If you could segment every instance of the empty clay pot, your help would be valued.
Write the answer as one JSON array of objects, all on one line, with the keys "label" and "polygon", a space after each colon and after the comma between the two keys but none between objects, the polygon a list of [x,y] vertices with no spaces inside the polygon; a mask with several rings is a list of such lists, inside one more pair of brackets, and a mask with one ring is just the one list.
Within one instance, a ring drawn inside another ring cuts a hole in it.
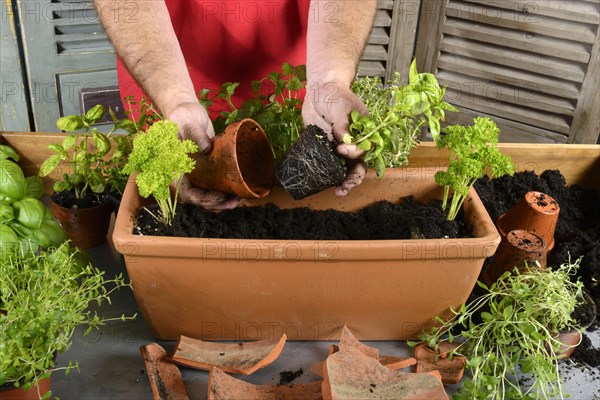
[{"label": "empty clay pot", "polygon": [[251,119],[244,119],[228,126],[224,132],[213,139],[213,148],[210,154],[206,155],[198,153],[191,156],[196,160],[196,168],[189,175],[192,184],[202,189],[234,194],[244,198],[262,198],[268,195],[273,182],[274,170],[274,159],[268,138],[258,123]]},{"label": "empty clay pot", "polygon": [[109,200],[95,207],[74,209],[74,208],[64,208],[52,200],[50,206],[53,215],[60,223],[67,235],[74,245],[82,249],[90,248],[98,246],[106,242],[107,234],[109,229],[112,210],[113,212],[112,204]]},{"label": "empty clay pot", "polygon": [[22,388],[16,388],[11,386],[10,388],[0,388],[0,400],[37,400],[43,397],[46,393],[50,391],[51,379],[50,377],[40,380],[37,384],[26,390]]},{"label": "empty clay pot", "polygon": [[509,232],[516,229],[522,229],[536,234],[543,239],[547,246],[547,251],[551,251],[554,246],[554,234],[560,210],[558,203],[551,197],[543,193],[533,191],[527,193],[521,201],[505,214],[501,215],[498,219],[497,226],[499,232],[503,238]]},{"label": "empty clay pot", "polygon": [[546,269],[546,259],[547,251],[544,240],[535,233],[517,229],[509,232],[503,237],[498,249],[492,261],[485,269],[483,273],[483,281],[488,286],[495,282],[505,271],[513,271],[515,267],[520,271],[537,266],[542,269]]}]

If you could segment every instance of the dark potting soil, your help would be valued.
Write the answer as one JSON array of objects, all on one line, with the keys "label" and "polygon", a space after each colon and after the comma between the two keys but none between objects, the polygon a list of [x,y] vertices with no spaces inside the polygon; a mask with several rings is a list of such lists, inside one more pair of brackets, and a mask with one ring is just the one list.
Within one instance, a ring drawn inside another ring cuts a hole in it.
[{"label": "dark potting soil", "polygon": [[298,200],[319,192],[327,188],[341,184],[345,177],[346,169],[341,158],[335,153],[335,145],[328,140],[327,134],[315,125],[309,125],[276,166],[275,174],[282,186],[294,199]]},{"label": "dark potting soil", "polygon": [[596,368],[600,367],[600,349],[594,347],[589,337],[584,333],[583,333],[581,342],[575,350],[571,356],[571,359],[578,362],[586,364],[590,367]]},{"label": "dark potting soil", "polygon": [[[586,289],[595,301],[597,310],[600,311],[600,193],[575,185],[567,186],[565,179],[558,170],[546,170],[539,176],[532,172],[524,172],[491,180],[485,177],[475,184],[476,190],[494,221],[511,208],[529,191],[538,191],[548,195],[558,202],[560,209],[555,235],[555,246],[548,256],[548,266],[557,266],[570,258],[574,260],[583,256],[580,268],[577,275],[583,282]],[[594,348],[588,338],[588,345],[577,349],[576,353],[580,359],[593,359],[593,362],[586,361],[589,365],[600,366],[600,349]],[[599,316],[588,330],[593,331],[599,327]]]},{"label": "dark potting soil", "polygon": [[290,384],[296,380],[298,378],[303,375],[304,372],[302,368],[299,369],[295,371],[284,371],[279,373],[280,379],[278,385],[286,385]]},{"label": "dark potting soil", "polygon": [[[323,240],[371,240],[425,238],[443,238],[470,237],[469,232],[462,222],[462,215],[458,216],[455,221],[447,221],[438,201],[427,204],[420,203],[411,196],[396,204],[385,201],[378,202],[357,212],[344,212],[333,210],[318,211],[305,208],[281,209],[272,204],[262,207],[241,207],[216,213],[209,212],[188,204],[178,204],[178,211],[172,225],[168,227],[159,223],[144,209],[138,216],[135,233],[149,235],[216,238],[252,239]],[[155,208],[149,208],[153,215],[159,211]]]},{"label": "dark potting soil", "polygon": [[106,194],[97,194],[89,192],[82,198],[77,198],[74,191],[63,191],[61,192],[56,192],[51,195],[52,200],[62,207],[69,208],[75,208],[79,209],[84,208],[89,208],[101,205],[110,199]]}]

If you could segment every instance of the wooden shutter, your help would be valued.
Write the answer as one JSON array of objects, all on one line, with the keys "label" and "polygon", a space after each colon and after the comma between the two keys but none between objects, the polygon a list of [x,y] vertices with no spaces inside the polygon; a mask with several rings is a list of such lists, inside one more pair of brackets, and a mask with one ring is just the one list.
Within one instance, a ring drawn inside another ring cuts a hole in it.
[{"label": "wooden shutter", "polygon": [[421,0],[380,0],[379,3],[370,37],[359,67],[359,76],[380,76],[388,80],[396,71],[400,71],[406,79],[413,52],[419,8]]},{"label": "wooden shutter", "polygon": [[501,140],[519,142],[548,142],[595,143],[599,133],[599,46],[600,0],[424,0],[421,12],[416,55],[420,69],[434,72],[442,84],[448,85],[447,100],[460,108],[461,113],[448,115],[448,123],[470,123],[473,117],[480,115],[492,117],[501,127]]},{"label": "wooden shutter", "polygon": [[55,122],[61,115],[77,114],[82,111],[80,106],[82,89],[117,87],[117,82],[115,53],[100,24],[95,8],[90,0],[18,0],[18,7],[27,67],[35,126],[37,131],[57,131]]},{"label": "wooden shutter", "polygon": [[30,131],[28,112],[29,114],[29,108],[24,90],[24,84],[22,64],[19,55],[18,43],[19,43],[17,26],[11,2],[9,1],[0,6],[0,50],[0,130],[5,131]]}]

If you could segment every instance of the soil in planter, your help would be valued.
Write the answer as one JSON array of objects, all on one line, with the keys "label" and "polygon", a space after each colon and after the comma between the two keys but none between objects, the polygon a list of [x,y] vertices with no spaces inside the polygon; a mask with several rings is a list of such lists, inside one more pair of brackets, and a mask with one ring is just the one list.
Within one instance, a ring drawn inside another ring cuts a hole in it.
[{"label": "soil in planter", "polygon": [[319,192],[327,188],[341,184],[345,177],[346,169],[341,158],[335,152],[335,146],[327,139],[327,134],[315,125],[309,125],[302,134],[300,138],[284,156],[277,165],[275,173],[277,178],[283,187],[294,199],[298,200]]},{"label": "soil in planter", "polygon": [[[135,233],[147,235],[217,238],[252,239],[321,240],[361,240],[443,238],[470,237],[469,232],[462,222],[461,214],[455,221],[447,221],[438,201],[427,204],[420,203],[411,196],[396,204],[385,201],[378,202],[357,212],[344,212],[333,210],[318,211],[307,208],[281,209],[272,204],[262,207],[242,207],[217,213],[208,212],[191,205],[183,204],[178,205],[177,214],[171,226],[167,227],[159,223],[146,211],[142,211],[138,217]],[[154,214],[158,212],[157,207],[149,209]]]},{"label": "soil in planter", "polygon": [[105,194],[97,194],[89,192],[82,198],[77,198],[74,191],[68,191],[56,192],[51,195],[52,200],[59,205],[65,208],[73,208],[77,209],[86,208],[91,208],[102,204],[109,200],[109,197]]}]

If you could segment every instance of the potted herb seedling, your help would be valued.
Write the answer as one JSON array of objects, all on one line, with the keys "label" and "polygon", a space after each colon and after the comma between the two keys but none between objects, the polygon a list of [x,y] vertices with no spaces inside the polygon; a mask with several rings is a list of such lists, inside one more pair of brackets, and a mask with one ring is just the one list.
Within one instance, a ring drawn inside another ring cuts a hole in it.
[{"label": "potted herb seedling", "polygon": [[[444,120],[446,110],[457,111],[454,107],[442,100],[446,89],[440,87],[435,76],[429,73],[418,74],[415,61],[410,68],[409,83],[401,87],[398,74],[384,86],[379,78],[359,78],[352,85],[352,90],[365,104],[370,114],[363,116],[357,111],[352,112],[348,135],[343,138],[345,144],[353,143],[365,152],[365,160],[369,166],[375,169],[378,178],[382,177],[386,168],[398,167],[407,163],[410,150],[415,146],[422,127],[427,126],[436,140],[440,131],[440,121]],[[346,174],[342,159],[335,154],[324,132],[318,132],[316,127],[308,129],[277,166],[277,177],[284,187],[294,198],[299,199],[318,192],[327,187],[340,184]],[[311,145],[302,144],[303,141],[310,141]],[[330,171],[338,171],[335,175]]]},{"label": "potted herb seedling", "polygon": [[56,355],[70,349],[74,329],[81,325],[88,326],[85,334],[109,321],[88,308],[93,304],[98,305],[110,301],[110,296],[115,290],[126,286],[121,275],[107,280],[100,271],[89,264],[82,267],[77,260],[77,255],[70,250],[68,241],[56,248],[38,252],[25,247],[15,248],[5,256],[0,266],[0,397],[14,399],[21,395],[30,396],[24,398],[51,398],[49,381],[51,373],[58,370],[70,371],[79,367],[71,362],[62,368],[55,365]]},{"label": "potted herb seedling", "polygon": [[[136,135],[133,141],[133,149],[123,170],[129,174],[137,174],[135,180],[141,196],[146,198],[152,196],[158,204],[158,212],[154,213],[147,209],[161,224],[169,225],[175,216],[178,198],[178,192],[182,176],[194,170],[195,162],[189,155],[198,151],[197,145],[190,140],[178,140],[178,128],[176,124],[168,120],[154,122],[147,132]],[[174,196],[170,192],[170,185],[175,181]]]},{"label": "potted herb seedling", "polygon": [[[444,197],[442,208],[447,211],[448,220],[455,219],[470,189],[478,179],[489,173],[493,177],[499,177],[506,174],[513,175],[514,167],[510,158],[500,152],[497,148],[499,130],[496,125],[491,119],[478,117],[474,119],[474,126],[453,125],[445,128],[446,134],[441,136],[437,142],[438,147],[448,149],[450,153],[450,161],[446,171],[437,171],[435,179],[444,189]],[[448,203],[451,189],[453,194],[450,203]]]},{"label": "potted herb seedling", "polygon": [[563,395],[562,380],[558,370],[558,361],[562,356],[564,345],[558,338],[558,331],[582,329],[579,322],[573,319],[573,312],[583,298],[582,291],[583,283],[571,281],[580,264],[580,259],[573,263],[569,261],[554,269],[545,270],[530,269],[521,274],[507,272],[489,287],[480,283],[484,293],[455,312],[454,317],[446,321],[439,320],[440,326],[421,334],[420,338],[435,350],[444,339],[459,344],[452,353],[467,356],[467,369],[472,377],[464,381],[456,396],[457,399],[473,399],[486,398],[501,399],[552,398]]},{"label": "potted herb seedling", "polygon": [[10,146],[0,145],[0,242],[1,258],[13,247],[32,247],[45,249],[51,246],[58,246],[67,239],[63,229],[53,218],[51,213],[40,200],[43,193],[43,185],[39,177],[25,177],[21,169],[17,163],[20,157]]},{"label": "potted herb seedling", "polygon": [[[54,192],[51,197],[51,209],[75,245],[84,248],[93,247],[105,242],[110,220],[112,206],[107,194],[108,183],[107,176],[107,168],[118,168],[128,149],[128,140],[122,137],[115,137],[117,147],[112,161],[107,161],[108,155],[112,148],[110,136],[117,129],[133,130],[132,122],[128,120],[118,121],[111,111],[115,123],[109,134],[102,133],[94,125],[104,116],[104,106],[97,105],[81,116],[73,115],[60,118],[57,122],[58,128],[70,132],[76,132],[84,128],[84,134],[71,134],[65,137],[61,144],[51,144],[48,148],[54,152],[40,167],[39,176],[44,177],[48,175],[63,163],[68,165],[68,172],[63,173],[61,179],[54,183]],[[114,180],[112,190],[118,184]],[[111,176],[118,175],[113,172]],[[119,182],[123,181],[119,176]]]}]

